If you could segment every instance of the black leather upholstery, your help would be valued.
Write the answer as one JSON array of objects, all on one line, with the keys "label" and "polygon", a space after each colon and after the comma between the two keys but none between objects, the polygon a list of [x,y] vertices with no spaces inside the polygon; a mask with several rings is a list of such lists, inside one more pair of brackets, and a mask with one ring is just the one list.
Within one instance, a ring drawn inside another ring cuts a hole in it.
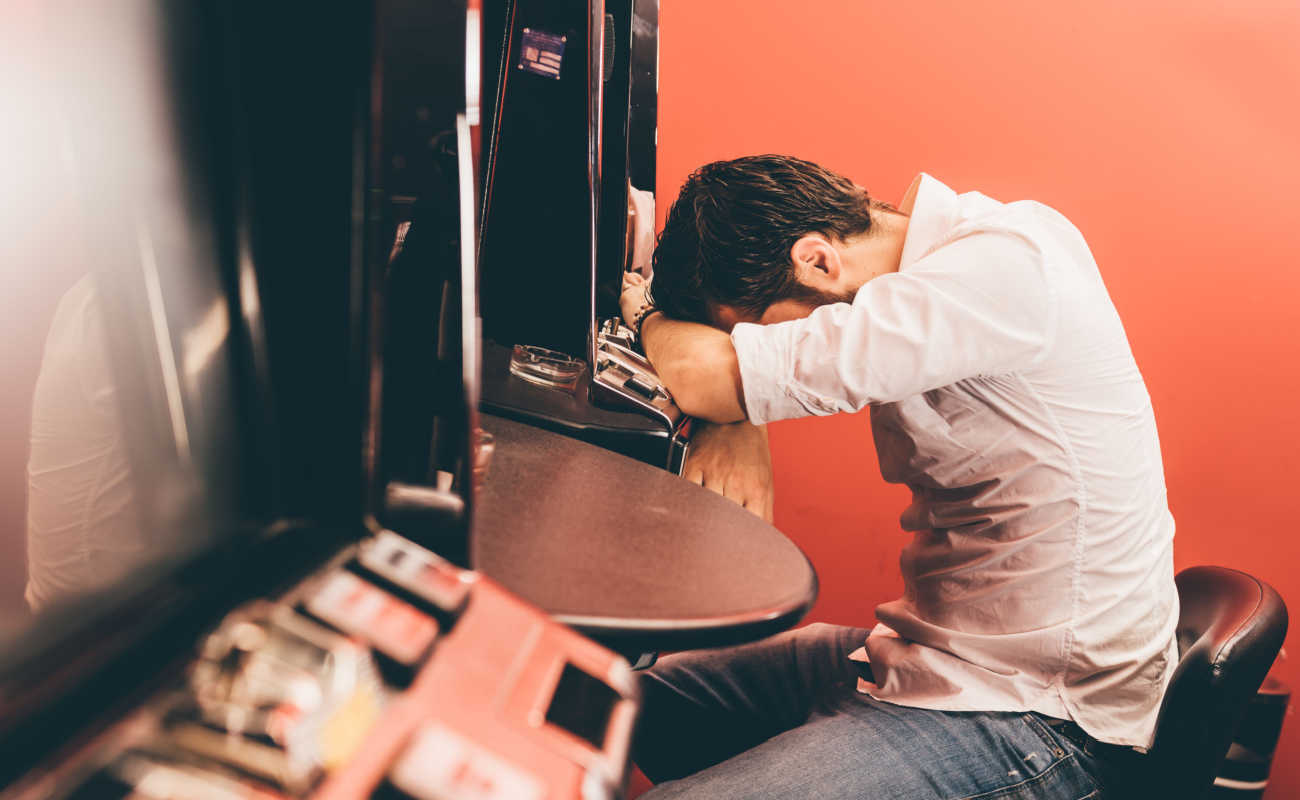
[{"label": "black leather upholstery", "polygon": [[1162,704],[1154,744],[1145,760],[1143,779],[1151,781],[1143,796],[1191,799],[1205,797],[1225,756],[1233,734],[1250,698],[1256,693],[1280,649],[1287,629],[1288,615],[1280,595],[1271,586],[1243,572],[1221,567],[1205,566],[1186,569],[1175,577],[1181,606],[1177,633],[1180,661]]}]

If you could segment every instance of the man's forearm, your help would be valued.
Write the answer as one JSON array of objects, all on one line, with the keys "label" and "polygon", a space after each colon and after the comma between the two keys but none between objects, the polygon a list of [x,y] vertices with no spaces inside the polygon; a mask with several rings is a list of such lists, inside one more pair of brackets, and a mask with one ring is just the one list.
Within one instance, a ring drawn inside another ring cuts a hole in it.
[{"label": "man's forearm", "polygon": [[706,325],[669,319],[663,313],[655,313],[645,320],[642,326],[643,347],[649,360],[683,412],[691,416],[717,422],[733,422],[746,419],[738,359],[729,334]]}]

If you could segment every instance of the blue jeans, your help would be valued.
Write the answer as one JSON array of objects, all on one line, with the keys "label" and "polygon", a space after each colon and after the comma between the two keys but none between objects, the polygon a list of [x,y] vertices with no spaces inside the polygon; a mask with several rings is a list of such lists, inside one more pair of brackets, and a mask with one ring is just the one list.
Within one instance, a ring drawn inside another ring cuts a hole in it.
[{"label": "blue jeans", "polygon": [[846,658],[868,635],[864,629],[815,624],[742,647],[671,655],[643,675],[644,708],[633,752],[636,763],[656,785],[644,800],[685,797],[727,800],[743,798],[894,799],[1098,800],[1123,796],[1124,766],[1074,726],[1035,713],[934,711],[885,703],[855,691],[860,667]]}]

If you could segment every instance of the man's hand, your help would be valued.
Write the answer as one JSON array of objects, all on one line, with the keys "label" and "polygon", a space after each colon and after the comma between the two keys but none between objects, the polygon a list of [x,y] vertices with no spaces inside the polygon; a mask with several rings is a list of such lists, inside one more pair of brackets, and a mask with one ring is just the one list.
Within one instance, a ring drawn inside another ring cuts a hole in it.
[{"label": "man's hand", "polygon": [[634,326],[639,312],[647,303],[646,294],[650,284],[643,275],[635,272],[624,272],[620,300],[620,311],[625,322],[630,326]]},{"label": "man's hand", "polygon": [[734,501],[769,523],[773,521],[774,496],[772,467],[766,427],[743,422],[724,424],[714,424],[697,421],[692,435],[684,470],[686,478]]},{"label": "man's hand", "polygon": [[653,192],[637,189],[628,181],[628,212],[626,250],[628,259],[626,267],[628,271],[648,276],[652,270],[652,259],[655,242],[655,197]]}]

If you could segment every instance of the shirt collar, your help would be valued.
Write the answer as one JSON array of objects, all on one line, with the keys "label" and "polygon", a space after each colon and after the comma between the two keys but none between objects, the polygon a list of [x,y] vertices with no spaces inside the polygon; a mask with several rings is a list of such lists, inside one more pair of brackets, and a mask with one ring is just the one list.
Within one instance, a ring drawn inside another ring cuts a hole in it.
[{"label": "shirt collar", "polygon": [[959,201],[956,192],[926,173],[919,173],[907,190],[899,209],[910,216],[899,266],[899,272],[904,271],[946,239],[947,233],[959,219]]}]

